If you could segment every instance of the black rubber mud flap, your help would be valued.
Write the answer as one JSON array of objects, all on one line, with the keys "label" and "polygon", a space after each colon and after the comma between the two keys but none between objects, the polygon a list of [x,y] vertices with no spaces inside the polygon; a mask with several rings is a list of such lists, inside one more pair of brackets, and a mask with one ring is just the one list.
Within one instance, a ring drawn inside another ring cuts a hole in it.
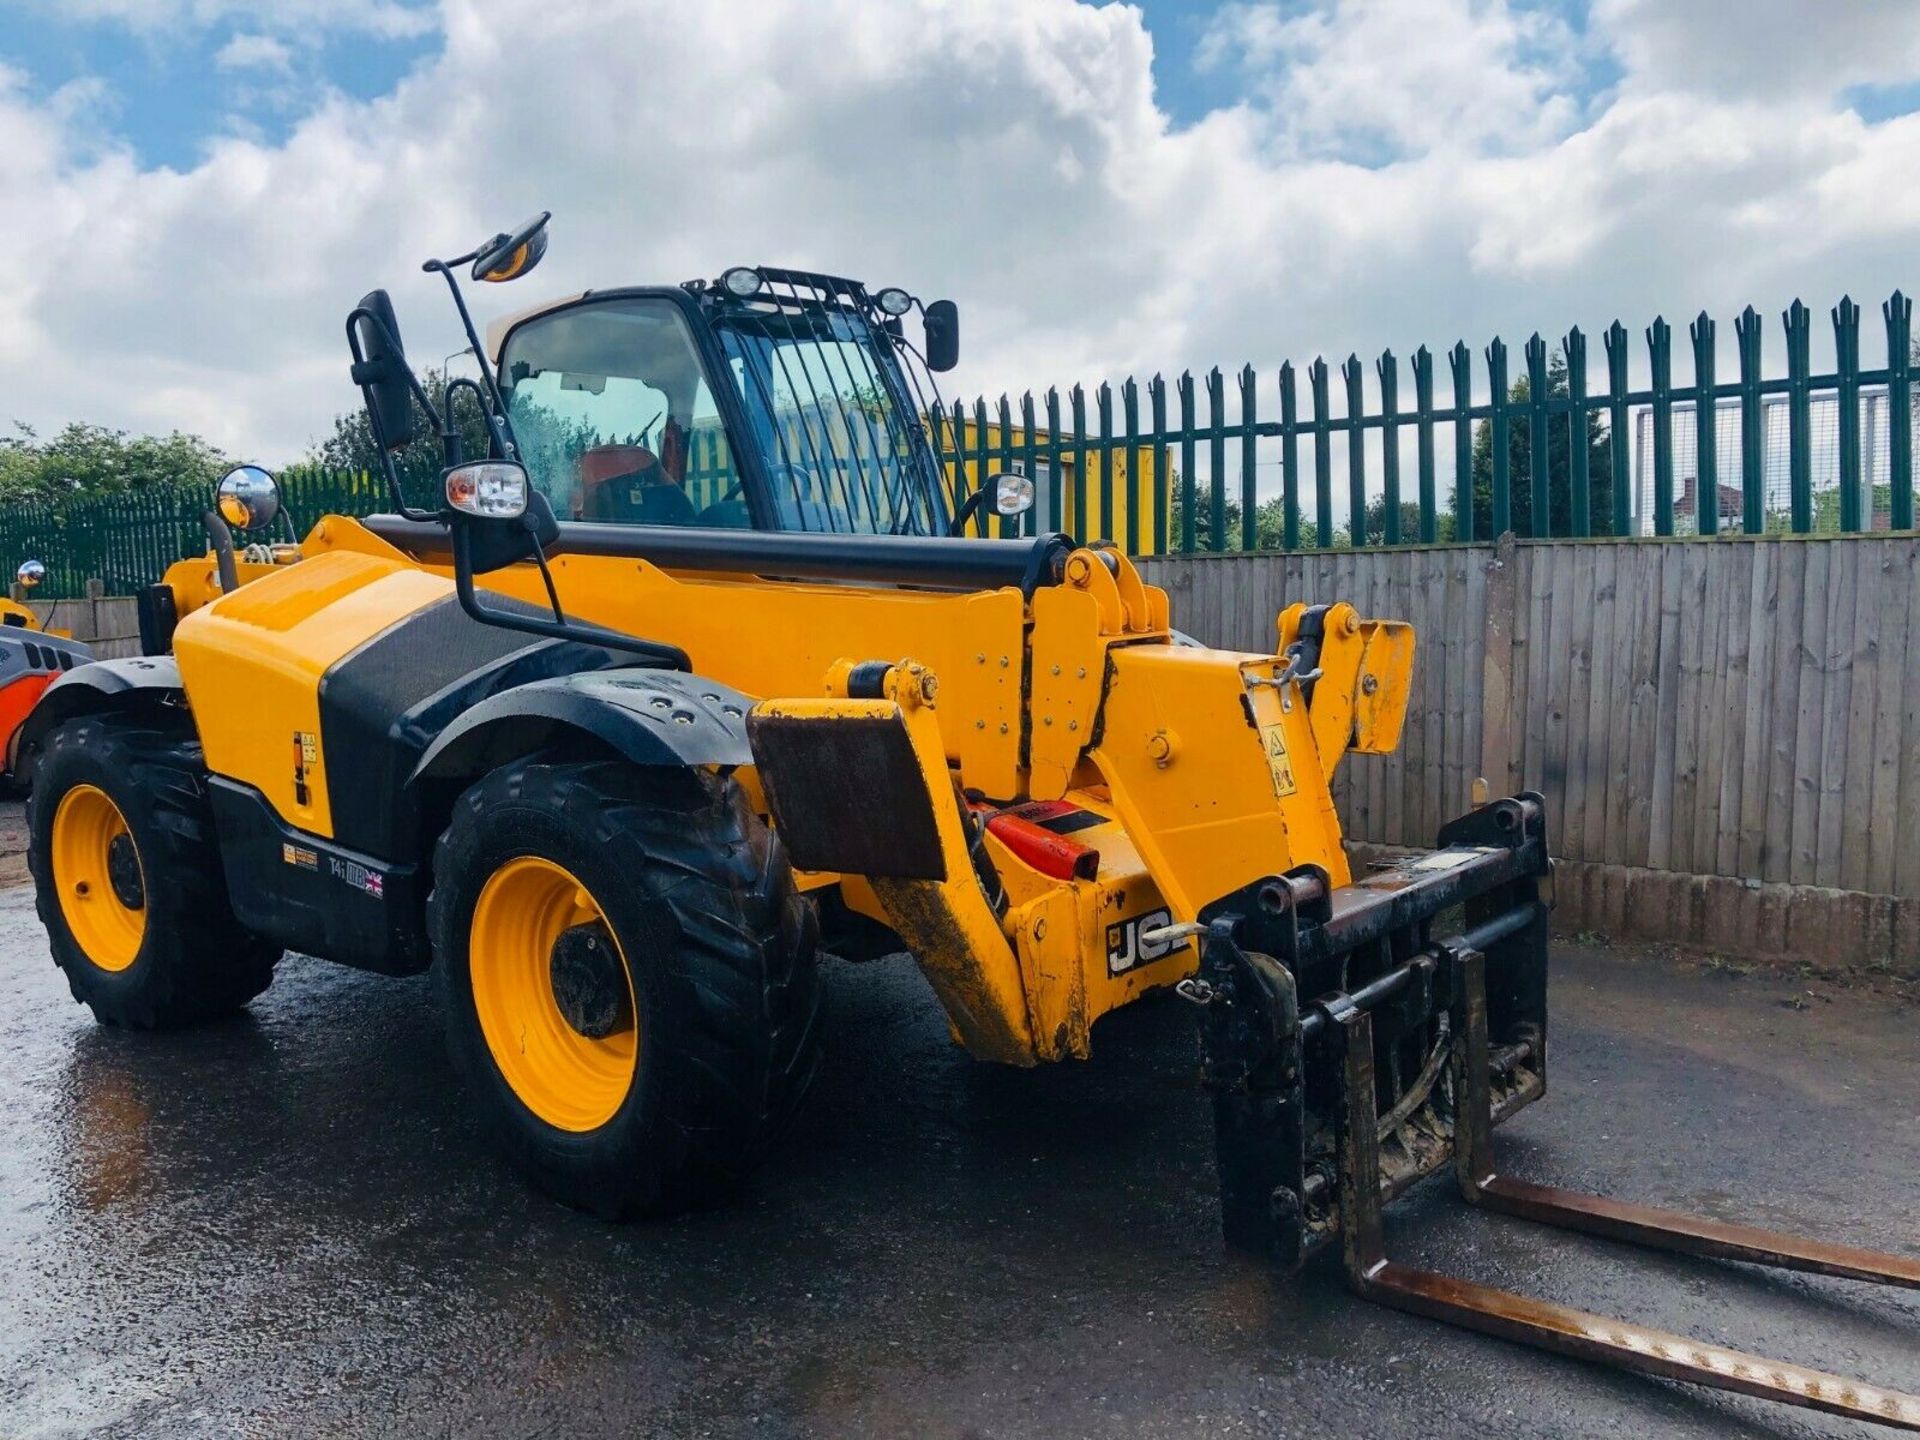
[{"label": "black rubber mud flap", "polygon": [[775,822],[795,865],[801,869],[907,880],[943,881],[948,877],[933,801],[902,716],[884,713],[792,715],[751,712],[747,718],[748,737]]}]

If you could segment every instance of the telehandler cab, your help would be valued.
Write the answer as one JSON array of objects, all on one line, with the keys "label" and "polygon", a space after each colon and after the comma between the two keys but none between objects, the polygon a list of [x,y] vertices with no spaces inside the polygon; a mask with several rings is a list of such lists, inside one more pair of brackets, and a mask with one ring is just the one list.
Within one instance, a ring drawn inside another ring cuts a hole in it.
[{"label": "telehandler cab", "polygon": [[[287,948],[386,973],[436,972],[453,1054],[503,1143],[539,1186],[608,1217],[668,1211],[724,1189],[756,1161],[809,1086],[821,1042],[820,943],[848,958],[910,950],[970,1054],[1014,1066],[1085,1056],[1100,1015],[1169,987],[1193,1004],[1214,1116],[1225,1236],[1287,1268],[1337,1242],[1353,1287],[1384,1303],[1589,1359],[1920,1430],[1920,1400],[1400,1265],[1382,1252],[1381,1205],[1444,1167],[1479,1206],[1677,1251],[1918,1287],[1920,1263],[1532,1185],[1499,1172],[1491,1130],[1545,1092],[1548,826],[1538,794],[1490,799],[1443,828],[1432,851],[1354,876],[1328,786],[1345,755],[1397,745],[1415,650],[1410,628],[1335,604],[1285,608],[1269,655],[1182,644],[1164,595],[1104,541],[955,538],[956,520],[982,506],[1018,515],[1032,494],[1021,476],[996,477],[955,508],[922,420],[958,342],[954,307],[826,275],[745,266],[676,287],[596,291],[508,320],[482,345],[454,274],[515,279],[545,251],[545,216],[428,270],[446,279],[478,364],[436,415],[407,365],[388,296],[375,290],[348,317],[352,372],[385,453],[394,514],[320,519],[299,545],[236,550],[218,522],[212,557],[178,564],[142,601],[147,657],[79,666],[47,689],[23,736],[36,766],[30,857],[55,961],[102,1022],[157,1028],[236,1008],[261,991]],[[409,504],[389,456],[415,440],[417,404],[442,447],[443,487],[429,508]],[[245,529],[274,509],[272,488],[250,477],[225,488],[225,520]],[[460,454],[456,403],[484,417],[487,455]]]}]

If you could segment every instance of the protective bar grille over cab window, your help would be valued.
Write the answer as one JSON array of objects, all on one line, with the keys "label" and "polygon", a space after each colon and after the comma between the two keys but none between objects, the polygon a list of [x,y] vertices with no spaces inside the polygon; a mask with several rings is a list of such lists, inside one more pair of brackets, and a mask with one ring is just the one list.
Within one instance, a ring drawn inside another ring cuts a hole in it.
[{"label": "protective bar grille over cab window", "polygon": [[793,296],[794,308],[754,308],[717,317],[715,326],[741,397],[767,459],[780,529],[871,534],[936,534],[942,531],[919,461],[927,443],[915,405],[900,385],[899,371],[883,358],[885,342],[865,317],[851,310],[800,307]]}]

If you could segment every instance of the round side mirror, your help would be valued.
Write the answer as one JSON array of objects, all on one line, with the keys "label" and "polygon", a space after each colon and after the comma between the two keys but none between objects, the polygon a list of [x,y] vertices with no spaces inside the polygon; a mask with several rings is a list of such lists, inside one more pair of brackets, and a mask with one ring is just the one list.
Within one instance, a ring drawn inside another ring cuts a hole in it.
[{"label": "round side mirror", "polygon": [[24,588],[31,589],[42,583],[46,576],[46,566],[36,559],[30,559],[21,563],[16,572],[16,582]]},{"label": "round side mirror", "polygon": [[992,477],[992,506],[995,513],[1003,517],[1012,517],[1026,513],[1035,504],[1035,488],[1030,478],[1020,472],[1003,472]]},{"label": "round side mirror", "polygon": [[219,513],[228,525],[238,530],[256,530],[271,524],[280,511],[280,493],[274,476],[264,468],[254,465],[243,465],[228,472],[218,483],[216,497]]}]

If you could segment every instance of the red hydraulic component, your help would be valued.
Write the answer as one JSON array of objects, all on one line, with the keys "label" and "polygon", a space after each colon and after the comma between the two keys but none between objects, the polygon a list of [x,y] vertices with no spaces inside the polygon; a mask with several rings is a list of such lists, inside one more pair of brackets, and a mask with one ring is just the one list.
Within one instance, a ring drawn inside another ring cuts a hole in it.
[{"label": "red hydraulic component", "polygon": [[1097,874],[1100,856],[1098,850],[1052,831],[1014,811],[1002,811],[991,816],[986,822],[986,829],[1006,846],[1013,855],[1034,870],[1055,879],[1092,879]]}]

